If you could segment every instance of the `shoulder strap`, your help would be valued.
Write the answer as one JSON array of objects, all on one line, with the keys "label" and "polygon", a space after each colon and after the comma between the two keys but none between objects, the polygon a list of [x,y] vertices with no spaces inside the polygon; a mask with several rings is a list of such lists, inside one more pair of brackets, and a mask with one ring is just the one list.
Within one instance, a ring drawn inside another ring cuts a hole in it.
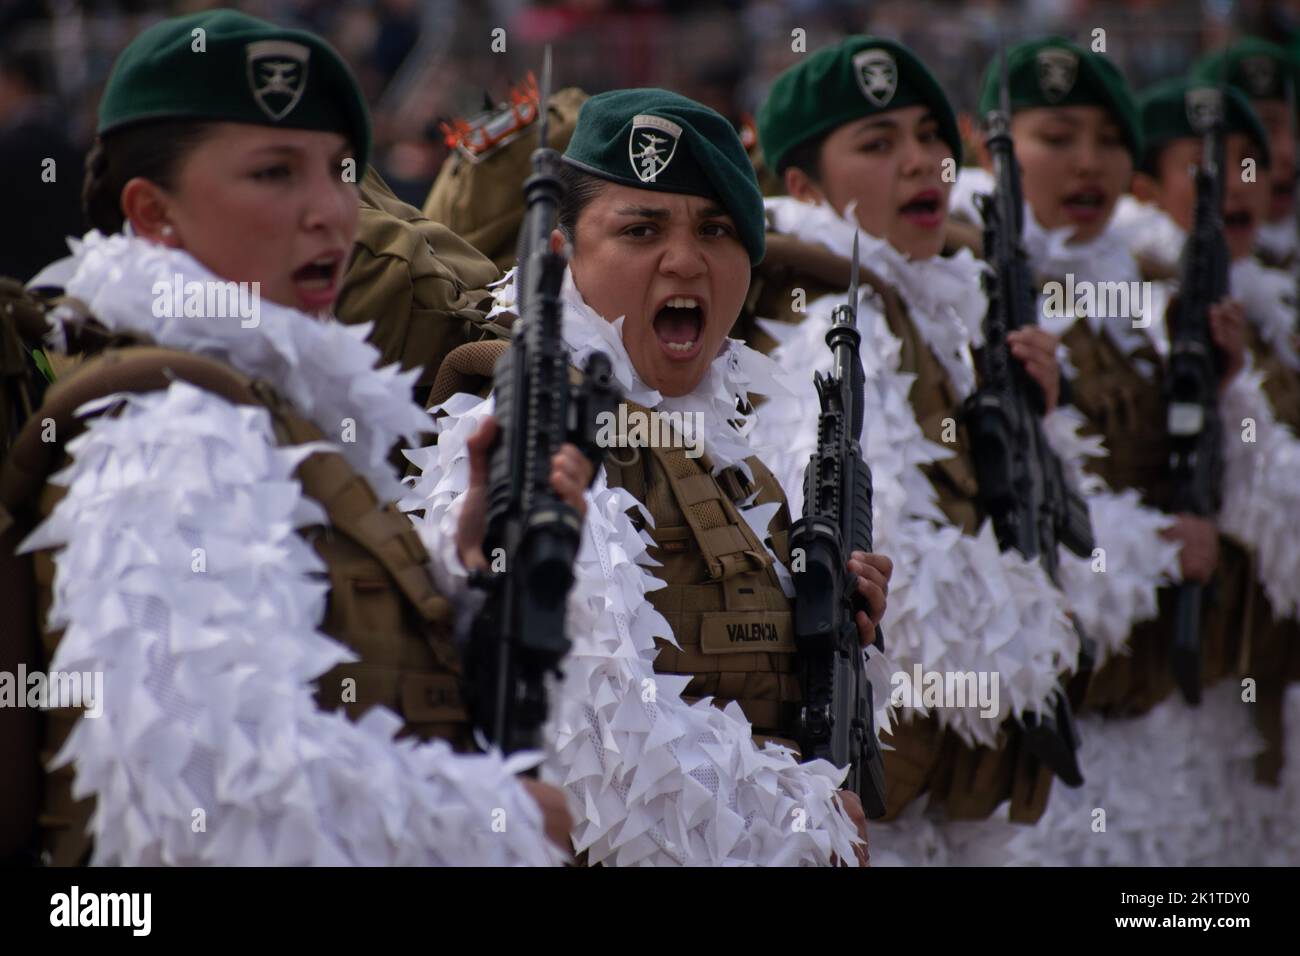
[{"label": "shoulder strap", "polygon": [[[712,473],[712,463],[706,453],[692,460],[683,447],[666,447],[663,442],[650,444],[647,449],[660,464],[668,480],[671,492],[692,531],[711,578],[719,579],[744,570],[762,570],[772,566],[773,560]],[[655,412],[634,402],[626,401],[629,411],[649,415]]]},{"label": "shoulder strap", "polygon": [[83,364],[74,373],[51,386],[42,405],[25,423],[0,469],[0,506],[12,511],[31,501],[57,462],[57,452],[86,427],[74,412],[86,402],[116,393],[153,391],[165,388],[179,378],[238,403],[253,404],[257,402],[247,379],[222,363],[195,354],[150,346],[144,346],[111,351]]},{"label": "shoulder strap", "polygon": [[[446,617],[450,605],[435,590],[427,567],[428,555],[412,522],[392,505],[381,503],[368,482],[338,452],[317,452],[299,464],[296,474],[306,494],[324,508],[333,527],[355,540],[381,564],[424,620],[433,621]],[[281,445],[297,445],[326,440],[318,426],[299,415],[267,382],[255,381],[249,385],[255,399],[271,413]]]},{"label": "shoulder strap", "polygon": [[[852,266],[850,260],[820,245],[776,233],[769,232],[766,237],[767,251],[759,270],[766,268],[786,268],[797,274],[805,275],[824,283],[837,290],[846,291],[850,285]],[[860,284],[871,289],[888,302],[892,298],[901,300],[893,286],[867,267],[860,264]]]}]

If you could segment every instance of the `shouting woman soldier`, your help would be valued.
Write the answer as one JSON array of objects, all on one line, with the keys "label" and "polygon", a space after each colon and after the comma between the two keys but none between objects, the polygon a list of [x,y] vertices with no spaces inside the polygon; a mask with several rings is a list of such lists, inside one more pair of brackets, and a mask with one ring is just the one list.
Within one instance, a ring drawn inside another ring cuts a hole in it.
[{"label": "shouting woman soldier", "polygon": [[[550,727],[544,777],[569,786],[583,810],[572,837],[591,862],[618,864],[826,863],[853,858],[856,839],[865,836],[865,816],[855,795],[835,791],[843,773],[821,760],[798,764],[792,751],[799,703],[785,537],[790,521],[783,490],[749,446],[749,393],[779,389],[771,362],[727,336],[747,295],[751,266],[763,256],[762,203],[751,166],[733,128],[716,112],[669,91],[646,89],[602,93],[585,103],[564,159],[567,194],[558,223],[573,252],[563,290],[563,339],[575,366],[597,349],[607,353],[626,397],[618,431],[591,492],[569,616],[570,651]],[[412,455],[425,472],[402,506],[421,510],[449,568],[473,562],[472,552],[456,556],[445,537],[460,524],[462,544],[474,540],[460,503],[481,498],[491,429],[478,425],[493,403],[448,390],[434,396],[447,412],[437,447]],[[890,562],[882,556],[854,551],[848,566],[871,610],[857,615],[859,635],[867,644],[884,609]],[[676,434],[639,441],[631,432],[660,413],[676,425]],[[500,291],[503,311],[513,305],[513,287]]]}]

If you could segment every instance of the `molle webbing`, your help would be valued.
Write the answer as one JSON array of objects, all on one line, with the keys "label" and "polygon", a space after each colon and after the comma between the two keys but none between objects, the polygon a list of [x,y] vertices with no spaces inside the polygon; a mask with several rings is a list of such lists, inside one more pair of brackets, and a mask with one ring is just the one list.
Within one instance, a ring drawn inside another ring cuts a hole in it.
[{"label": "molle webbing", "polygon": [[[719,707],[731,700],[738,702],[758,737],[773,738],[791,747],[800,696],[790,605],[773,570],[774,560],[737,508],[733,494],[742,501],[756,493],[759,502],[784,499],[770,472],[751,457],[756,482],[751,485],[736,468],[714,476],[707,454],[691,460],[682,448],[612,449],[605,462],[610,485],[627,488],[654,517],[654,526],[643,529],[656,541],[650,555],[664,565],[652,572],[669,586],[649,593],[648,600],[666,617],[678,646],[657,639],[656,671],[692,676],[683,696],[689,702],[709,695]],[[782,508],[772,523],[776,535],[788,531],[788,511]],[[634,403],[627,403],[630,412],[648,412]],[[639,511],[632,518],[640,524]]]}]

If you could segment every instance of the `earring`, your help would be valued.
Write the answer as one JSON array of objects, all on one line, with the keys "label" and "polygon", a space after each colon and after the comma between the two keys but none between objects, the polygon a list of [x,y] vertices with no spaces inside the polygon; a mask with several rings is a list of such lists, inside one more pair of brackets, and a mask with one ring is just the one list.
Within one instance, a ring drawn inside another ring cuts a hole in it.
[{"label": "earring", "polygon": [[174,228],[169,224],[164,224],[161,228],[161,235],[166,238],[172,238],[174,235]]}]

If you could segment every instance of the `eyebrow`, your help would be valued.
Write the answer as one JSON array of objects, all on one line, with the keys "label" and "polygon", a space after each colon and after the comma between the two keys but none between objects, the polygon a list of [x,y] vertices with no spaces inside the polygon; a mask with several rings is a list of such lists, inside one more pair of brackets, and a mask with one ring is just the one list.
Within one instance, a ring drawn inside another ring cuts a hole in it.
[{"label": "eyebrow", "polygon": [[[668,209],[660,207],[634,206],[623,206],[614,211],[619,215],[650,219],[654,221],[663,221],[670,218],[671,214]],[[713,204],[703,208],[697,213],[696,218],[701,219],[725,216],[730,215],[723,207]]]}]

